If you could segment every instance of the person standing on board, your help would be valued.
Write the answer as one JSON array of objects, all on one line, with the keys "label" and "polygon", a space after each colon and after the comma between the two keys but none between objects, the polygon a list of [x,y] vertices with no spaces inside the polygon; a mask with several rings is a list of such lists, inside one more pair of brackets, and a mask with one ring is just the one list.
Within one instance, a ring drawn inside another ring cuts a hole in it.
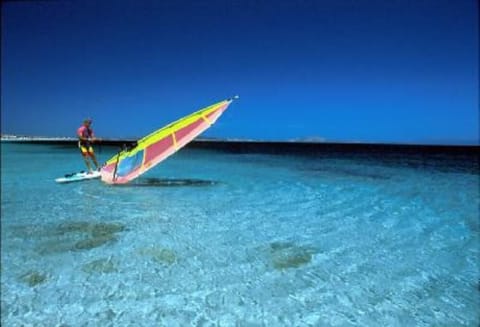
[{"label": "person standing on board", "polygon": [[89,157],[95,165],[97,170],[100,168],[96,158],[94,152],[92,145],[93,142],[98,139],[95,138],[93,130],[91,127],[92,119],[88,118],[83,121],[83,125],[79,127],[77,131],[77,135],[79,139],[78,145],[85,162],[89,172],[92,172],[91,166],[89,161]]}]

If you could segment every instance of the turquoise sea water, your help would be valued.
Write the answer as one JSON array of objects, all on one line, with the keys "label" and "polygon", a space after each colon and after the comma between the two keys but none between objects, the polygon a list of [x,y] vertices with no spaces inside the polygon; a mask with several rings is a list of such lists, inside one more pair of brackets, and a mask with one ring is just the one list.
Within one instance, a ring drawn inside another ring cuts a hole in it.
[{"label": "turquoise sea water", "polygon": [[[152,170],[133,185],[121,187],[103,185],[99,180],[62,185],[53,182],[57,176],[83,169],[82,159],[74,146],[6,143],[1,151],[1,326],[478,326],[480,322],[479,247],[479,169],[470,157],[452,159],[447,156],[421,155],[392,157],[324,154],[296,155],[235,154],[186,148]],[[96,152],[102,162],[114,154],[114,148],[104,148]]]}]

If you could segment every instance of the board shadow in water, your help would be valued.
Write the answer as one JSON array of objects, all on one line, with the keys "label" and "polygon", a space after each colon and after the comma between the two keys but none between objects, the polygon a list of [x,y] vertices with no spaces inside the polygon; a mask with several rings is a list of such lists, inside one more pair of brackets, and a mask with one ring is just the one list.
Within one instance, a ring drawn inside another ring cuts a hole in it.
[{"label": "board shadow in water", "polygon": [[128,187],[202,187],[218,185],[220,183],[217,181],[206,180],[200,179],[177,179],[165,178],[167,179],[159,178],[140,178],[130,183],[126,184],[115,185],[117,186]]}]

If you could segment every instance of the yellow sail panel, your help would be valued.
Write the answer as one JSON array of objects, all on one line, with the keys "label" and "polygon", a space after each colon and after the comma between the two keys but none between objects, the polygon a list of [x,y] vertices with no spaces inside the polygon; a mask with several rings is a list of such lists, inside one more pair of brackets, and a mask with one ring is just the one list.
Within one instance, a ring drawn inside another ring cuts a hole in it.
[{"label": "yellow sail panel", "polygon": [[191,141],[214,123],[227,108],[234,99],[229,99],[217,103],[186,116],[138,140],[134,148],[122,151],[107,161],[101,171],[103,181],[110,184],[120,184],[127,183],[144,173],[180,149]]}]

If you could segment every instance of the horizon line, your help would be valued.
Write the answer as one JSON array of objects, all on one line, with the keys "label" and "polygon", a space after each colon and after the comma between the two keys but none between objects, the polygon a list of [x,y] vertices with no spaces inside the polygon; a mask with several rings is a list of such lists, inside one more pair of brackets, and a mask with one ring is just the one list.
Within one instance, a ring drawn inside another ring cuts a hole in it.
[{"label": "horizon line", "polygon": [[[362,141],[354,140],[350,141],[346,140],[330,140],[322,138],[299,138],[284,140],[252,139],[246,138],[236,138],[200,137],[194,139],[193,142],[217,142],[248,143],[272,143],[325,144],[366,145],[418,146],[443,146],[476,147],[480,147],[480,142],[470,141],[462,143],[442,143],[412,142],[389,142],[381,141],[377,142],[371,141]],[[62,136],[38,136],[26,135],[4,134],[0,134],[0,141],[25,142],[73,142],[78,140],[77,138],[69,136],[68,137]],[[115,137],[117,138],[101,138],[99,142],[117,143],[120,142],[134,142],[141,138],[126,137],[128,138]]]}]

